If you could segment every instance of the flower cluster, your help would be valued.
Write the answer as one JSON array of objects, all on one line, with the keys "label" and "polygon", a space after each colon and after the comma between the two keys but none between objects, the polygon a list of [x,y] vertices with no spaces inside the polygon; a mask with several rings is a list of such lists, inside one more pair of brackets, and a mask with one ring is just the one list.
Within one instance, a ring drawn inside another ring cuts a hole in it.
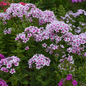
[{"label": "flower cluster", "polygon": [[[73,79],[72,74],[69,74],[67,76],[66,79],[61,79],[61,81],[58,83],[58,86],[63,86],[68,83],[67,82],[70,82],[70,84],[72,84],[74,86],[78,85],[77,81]],[[66,82],[66,83],[65,83]],[[68,85],[69,85],[69,84]]]},{"label": "flower cluster", "polygon": [[68,39],[69,37],[70,41],[68,44],[72,46],[67,49],[67,50],[70,54],[72,52],[73,53],[77,53],[79,56],[81,53],[81,51],[84,51],[84,47],[81,47],[82,44],[83,46],[86,42],[86,33],[82,33],[78,35],[73,35],[72,33],[68,33],[64,35],[64,41],[66,36]]},{"label": "flower cluster", "polygon": [[[84,51],[84,48],[80,46],[83,45],[86,43],[86,37],[85,39],[86,33],[83,33],[79,35],[74,35],[70,32],[68,31],[71,30],[72,30],[68,24],[63,23],[65,22],[59,21],[55,21],[53,20],[52,22],[46,25],[45,29],[42,27],[39,28],[32,26],[25,28],[25,31],[21,33],[19,33],[15,39],[15,41],[19,40],[17,41],[25,43],[29,41],[30,37],[33,37],[35,41],[38,41],[36,42],[41,41],[51,39],[52,42],[53,40],[56,44],[63,40],[69,45],[70,45],[72,46],[68,48],[67,51],[67,52],[75,54],[73,53],[78,53],[76,54],[81,55],[81,51]],[[48,52],[49,50],[50,54],[54,53],[51,51],[56,49],[50,49],[49,47],[45,47],[47,48],[46,51]],[[55,45],[56,47],[58,46],[56,45]]]},{"label": "flower cluster", "polygon": [[43,68],[43,66],[49,66],[50,64],[50,59],[41,54],[36,54],[28,61],[29,67],[30,68],[31,68],[35,65],[32,66],[32,65],[34,62],[36,66],[36,70],[37,69]]},{"label": "flower cluster", "polygon": [[[0,60],[0,70],[5,72],[10,72],[12,74],[16,72],[15,69],[13,68],[14,66],[19,66],[19,61],[21,60],[15,56],[7,57],[8,58],[2,59]],[[13,66],[13,67],[12,66]]]},{"label": "flower cluster", "polygon": [[12,29],[10,28],[9,27],[7,31],[6,27],[3,32],[4,32],[5,36],[7,34],[11,34]]},{"label": "flower cluster", "polygon": [[[57,35],[57,33],[60,34],[64,34],[68,32],[70,32],[68,31],[72,29],[68,26],[68,25],[63,22],[57,21],[53,21],[52,23],[48,24],[47,23],[46,29],[43,29],[43,27],[38,28],[33,26],[32,26],[25,28],[25,32],[23,32],[17,35],[18,36],[14,39],[17,40],[20,38],[23,40],[25,39],[25,34],[26,32],[28,35],[26,38],[29,37],[33,36],[36,41],[42,41],[46,39],[49,39],[49,37],[52,41],[55,40],[57,44],[60,40],[61,42],[61,37]],[[26,43],[28,41],[27,39]],[[24,36],[23,38],[21,37]]]},{"label": "flower cluster", "polygon": [[[32,26],[25,28],[25,31],[21,33],[17,34],[17,37],[15,39],[16,42],[18,40],[24,42],[22,43],[27,43],[25,42],[29,41],[30,37],[32,37],[36,38],[36,35],[38,37],[39,36],[38,33],[40,33],[41,30],[36,27]],[[27,36],[26,37],[26,35],[27,35]],[[39,38],[39,40],[40,40],[40,39]]]},{"label": "flower cluster", "polygon": [[5,81],[1,79],[0,80],[0,86],[8,86],[6,82],[7,81]]},{"label": "flower cluster", "polygon": [[39,21],[39,25],[40,25],[44,24],[48,22],[52,22],[53,20],[57,20],[53,12],[51,11],[45,10],[47,11],[42,11],[39,9],[34,6],[36,5],[30,4],[26,4],[21,2],[19,3],[14,3],[10,4],[10,6],[6,11],[6,13],[0,13],[0,17],[1,17],[3,21],[11,19],[11,17],[16,17],[16,16],[20,18],[22,21],[23,19],[24,14],[26,18],[26,22],[28,19],[31,23],[33,21],[32,17],[33,19],[34,17],[38,19]]}]

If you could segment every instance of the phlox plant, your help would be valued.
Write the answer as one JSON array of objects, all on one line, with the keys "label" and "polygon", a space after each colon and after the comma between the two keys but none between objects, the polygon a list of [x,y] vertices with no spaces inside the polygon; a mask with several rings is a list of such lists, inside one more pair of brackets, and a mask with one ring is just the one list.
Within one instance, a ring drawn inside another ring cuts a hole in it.
[{"label": "phlox plant", "polygon": [[[63,21],[58,21],[53,12],[48,10],[43,11],[38,8],[34,5],[30,3],[25,3],[22,2],[18,3],[14,3],[10,4],[10,6],[6,11],[5,13],[0,13],[0,27],[1,25],[0,32],[0,53],[4,55],[5,58],[0,60],[1,62],[0,66],[2,67],[0,71],[0,77],[1,77],[7,82],[9,86],[23,86],[21,85],[28,86],[58,86],[59,81],[63,78],[67,78],[65,77],[69,74],[75,74],[75,79],[73,80],[77,80],[77,83],[77,84],[83,80],[79,78],[83,76],[79,76],[78,78],[77,74],[79,73],[79,69],[80,67],[84,67],[84,65],[86,62],[85,50],[83,46],[86,42],[86,33],[82,33],[78,35],[74,35],[72,32],[72,27],[71,27]],[[83,83],[85,83],[86,78],[84,77]],[[76,81],[72,81],[72,83],[73,85]],[[18,60],[16,60],[12,58],[16,58]],[[6,68],[6,70],[7,73],[4,72]],[[1,76],[4,74],[6,76]],[[4,64],[5,68],[3,67]],[[10,72],[10,73],[8,72],[9,70]]]}]

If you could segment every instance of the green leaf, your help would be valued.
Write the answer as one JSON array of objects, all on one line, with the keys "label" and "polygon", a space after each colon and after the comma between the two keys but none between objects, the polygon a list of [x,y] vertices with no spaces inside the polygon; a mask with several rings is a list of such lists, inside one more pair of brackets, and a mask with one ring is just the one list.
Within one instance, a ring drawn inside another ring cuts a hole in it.
[{"label": "green leaf", "polygon": [[20,82],[23,84],[28,84],[28,81],[22,81],[24,82]]}]

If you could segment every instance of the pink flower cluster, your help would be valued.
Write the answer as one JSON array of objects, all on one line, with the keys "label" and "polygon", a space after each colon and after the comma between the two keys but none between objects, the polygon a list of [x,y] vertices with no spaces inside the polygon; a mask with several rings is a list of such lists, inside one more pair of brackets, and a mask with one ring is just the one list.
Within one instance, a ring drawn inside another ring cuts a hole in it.
[{"label": "pink flower cluster", "polygon": [[[49,25],[48,23],[45,30],[44,29],[40,30],[41,29],[33,26],[32,26],[25,28],[25,32],[19,34],[17,36],[15,39],[16,41],[20,39],[20,41],[23,40],[21,41],[25,43],[30,40],[28,39],[32,36],[34,37],[36,41],[43,41],[44,39],[48,39],[50,38],[53,42],[55,39],[56,43],[57,44],[60,40],[61,42],[62,37],[58,36],[57,33],[66,34],[66,33],[70,35],[69,30],[71,30],[71,29],[68,25],[63,22],[57,21],[55,18],[54,14],[50,11],[46,11],[42,12],[42,11],[35,7],[35,5],[31,4],[25,4],[25,6],[23,6],[20,4],[14,3],[16,4],[11,4],[11,6],[7,9],[6,13],[10,15],[12,13],[14,13],[15,14],[15,11],[12,11],[16,9],[16,11],[18,11],[20,14],[25,15],[26,12],[26,14],[28,13],[29,15],[28,19],[29,18],[34,17],[40,18],[38,19],[42,22],[41,23],[40,25],[44,23],[42,21],[51,22]],[[75,46],[77,45],[78,47],[80,44],[81,43],[76,42],[78,43],[74,43],[70,42],[73,40],[69,37],[65,37],[64,39],[66,43],[67,42],[72,45]],[[75,49],[72,49],[72,53],[76,53]],[[86,42],[82,39],[81,44],[83,44]],[[75,36],[71,33],[72,34],[72,38],[75,38],[76,34]],[[29,34],[28,35],[27,38],[25,33]],[[28,11],[31,7],[31,10],[28,12]],[[52,21],[50,21],[49,17],[50,18],[51,18]],[[20,13],[21,12],[22,12],[25,11],[24,13]],[[22,6],[22,9],[19,8]],[[80,48],[77,49],[80,51]],[[79,54],[78,50],[77,53]],[[49,21],[46,20],[49,19]],[[16,14],[18,16],[17,13]],[[79,11],[80,13],[80,10]]]},{"label": "pink flower cluster", "polygon": [[[29,40],[29,38],[25,36],[27,35],[23,32],[21,33],[19,33],[15,39],[16,42],[18,39],[20,43],[22,40],[22,42],[25,43]],[[20,39],[21,40],[19,40],[19,39]]]},{"label": "pink flower cluster", "polygon": [[9,15],[5,13],[0,13],[0,21],[1,19],[4,23],[5,20],[10,20],[11,19],[11,15]]},{"label": "pink flower cluster", "polygon": [[74,53],[78,53],[76,54],[81,55],[81,51],[84,51],[84,47],[81,47],[82,44],[83,46],[86,42],[86,33],[82,33],[78,35],[73,35],[72,33],[68,33],[64,35],[64,39],[65,41],[65,37],[70,38],[70,42],[68,44],[72,46],[67,49],[67,50],[70,54],[71,52]]},{"label": "pink flower cluster", "polygon": [[[68,31],[72,29],[68,26],[68,24],[63,23],[65,22],[55,21],[54,21],[52,22],[51,23],[46,25],[45,29],[42,27],[39,28],[32,26],[25,28],[25,31],[21,33],[19,33],[15,39],[15,41],[19,40],[17,41],[25,43],[29,41],[30,37],[33,37],[35,41],[38,41],[36,42],[41,41],[51,39],[51,41],[55,41],[56,44],[61,41],[62,41],[62,39],[69,45],[70,45],[72,46],[68,48],[67,51],[67,52],[75,54],[73,53],[78,53],[76,54],[80,55],[80,52],[84,50],[83,47],[80,46],[83,45],[86,43],[86,39],[85,36],[86,38],[86,33],[82,33],[79,35],[74,35],[70,32]],[[52,51],[50,51],[51,55],[52,53]],[[49,51],[49,49],[45,50],[47,51],[48,50]],[[60,37],[59,35],[60,33]],[[26,36],[27,34],[27,38]]]},{"label": "pink flower cluster", "polygon": [[68,74],[66,78],[67,79],[61,79],[61,80],[58,84],[58,86],[63,86],[63,83],[67,80],[68,81],[72,80],[72,83],[70,83],[74,86],[78,85],[77,81],[72,78],[72,74]]},{"label": "pink flower cluster", "polygon": [[[30,37],[34,37],[37,41],[42,40],[41,38],[42,38],[39,34],[41,31],[40,27],[39,30],[37,27],[31,26],[26,28],[25,27],[25,31],[21,33],[17,34],[17,38],[16,36],[15,41],[19,40],[20,41],[24,43],[27,43],[25,42],[29,41]],[[27,34],[27,38],[26,36]],[[38,38],[37,39],[37,37],[38,37]]]},{"label": "pink flower cluster", "polygon": [[0,16],[1,20],[6,21],[4,20],[9,20],[13,17],[17,17],[16,16],[20,18],[22,21],[23,19],[24,14],[26,18],[26,22],[28,19],[31,23],[33,21],[32,17],[33,19],[34,17],[38,19],[39,21],[39,25],[40,25],[44,24],[48,22],[52,22],[53,20],[57,20],[53,12],[51,11],[45,10],[47,11],[41,11],[40,9],[36,8],[36,6],[30,3],[31,4],[27,4],[23,5],[19,3],[11,3],[10,6],[6,11],[6,13],[0,13]]},{"label": "pink flower cluster", "polygon": [[[53,21],[52,23],[48,24],[47,24],[45,29],[42,27],[39,28],[32,26],[25,28],[25,31],[16,35],[18,36],[15,38],[15,41],[19,40],[17,41],[24,43],[28,42],[31,37],[35,39],[34,40],[38,42],[39,41],[48,40],[50,37],[51,41],[55,41],[56,44],[61,41],[63,41],[61,39],[65,37],[59,36],[58,35],[58,34],[63,35],[69,32],[70,29],[71,31],[71,29],[68,25],[63,22],[57,21]],[[56,45],[51,44],[50,47],[46,47],[46,52],[49,52],[51,54],[54,52],[51,50],[54,50],[58,49],[58,46]],[[67,36],[65,41],[68,42],[69,42],[70,37],[69,39]],[[61,44],[60,47],[64,48],[63,44],[62,46]],[[45,43],[44,46],[46,46]]]},{"label": "pink flower cluster", "polygon": [[10,28],[9,27],[7,31],[6,27],[3,32],[4,32],[5,36],[7,34],[11,34],[12,29]]},{"label": "pink flower cluster", "polygon": [[[25,28],[25,32],[18,34],[16,38],[15,37],[16,42],[19,38],[24,41],[23,42],[25,41],[23,39],[25,39],[25,33],[27,33],[28,36],[26,38],[29,37],[33,36],[36,41],[42,41],[46,39],[49,39],[49,37],[52,41],[55,40],[57,44],[60,40],[61,42],[61,37],[57,35],[57,33],[64,34],[68,32],[68,31],[72,29],[68,26],[68,25],[63,22],[57,21],[53,21],[52,23],[48,24],[47,23],[46,29],[43,29],[43,27],[38,28],[33,26],[32,26]],[[28,41],[27,39],[26,43]],[[60,31],[61,31],[61,32],[60,33]],[[22,37],[23,35],[23,38]]]},{"label": "pink flower cluster", "polygon": [[[59,34],[59,32],[62,34],[67,34],[71,35],[70,34],[72,35],[71,38],[67,36],[67,37],[64,38],[65,42],[67,42],[71,45],[73,46],[71,50],[73,51],[68,51],[74,53],[78,52],[76,53],[80,54],[79,50],[80,51],[79,45],[80,46],[81,44],[85,44],[85,40],[82,39],[81,43],[77,42],[76,43],[71,39],[74,38],[78,35],[75,35],[75,36],[71,33],[69,33],[69,29],[70,31],[71,29],[68,25],[61,21],[57,21],[53,13],[51,12],[53,11],[46,11],[48,10],[44,11],[44,12],[39,9],[34,6],[36,5],[30,4],[25,4],[25,6],[20,5],[22,4],[16,3],[15,4],[11,4],[10,7],[9,7],[4,15],[5,16],[1,19],[4,19],[4,17],[8,18],[10,17],[6,17],[6,13],[8,15],[13,14],[11,15],[12,17],[14,13],[15,15],[13,16],[20,16],[18,17],[22,18],[24,14],[28,20],[28,18],[31,19],[33,17],[39,18],[39,20],[40,22],[41,20],[40,25],[45,23],[48,22],[52,22],[49,24],[47,24],[45,31],[43,28],[41,31],[39,27],[39,29],[36,27],[32,26],[25,28],[25,32],[21,33],[18,35],[17,36],[15,39],[16,41],[20,39],[19,43],[21,40],[25,43],[30,40],[28,39],[32,36],[34,37],[36,41],[43,41],[44,39],[48,39],[50,38],[53,42],[55,39],[56,43],[56,44],[63,39],[61,38],[63,37],[58,36],[57,33]],[[77,16],[78,14],[82,14],[83,13],[82,11],[84,10],[78,10]],[[2,17],[3,13],[0,13],[0,17]],[[73,49],[75,45],[76,46],[77,45],[76,49]],[[25,34],[26,33],[28,34],[27,38]],[[28,12],[28,11],[31,7],[31,10]],[[78,47],[78,51],[75,51],[77,49]],[[67,16],[69,17],[67,13],[66,18]],[[48,18],[49,20],[49,21],[47,20]],[[6,31],[5,31],[6,33],[8,32]],[[16,12],[17,10],[17,14]],[[26,14],[28,13],[28,15]],[[84,12],[85,14],[85,11]]]},{"label": "pink flower cluster", "polygon": [[0,62],[0,70],[6,72],[10,72],[12,74],[16,72],[14,68],[11,66],[19,66],[20,59],[18,58],[16,57],[18,56],[10,56],[12,57],[8,57],[4,59],[1,59]]},{"label": "pink flower cluster", "polygon": [[50,64],[50,59],[41,54],[36,54],[28,61],[29,67],[30,68],[34,67],[32,66],[33,62],[36,66],[36,70],[37,69],[43,68],[43,66],[49,66]]}]

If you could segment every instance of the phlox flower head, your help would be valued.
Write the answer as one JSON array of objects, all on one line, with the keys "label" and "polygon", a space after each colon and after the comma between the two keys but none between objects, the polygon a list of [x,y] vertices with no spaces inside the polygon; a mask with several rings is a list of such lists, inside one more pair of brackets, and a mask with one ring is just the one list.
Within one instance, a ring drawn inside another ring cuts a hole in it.
[{"label": "phlox flower head", "polygon": [[61,80],[58,84],[58,86],[62,86],[63,82],[62,83],[63,79],[61,79]]},{"label": "phlox flower head", "polygon": [[72,79],[72,75],[70,74],[68,74],[66,78],[66,80],[71,80]]},{"label": "phlox flower head", "polygon": [[74,86],[76,86],[78,84],[76,80],[73,80],[72,83]]},{"label": "phlox flower head", "polygon": [[[27,18],[26,21],[29,20],[30,22],[33,22],[33,19],[32,18],[36,17],[37,19],[39,19],[39,25],[41,25],[46,23],[51,22],[54,20],[56,21],[57,20],[53,12],[53,11],[48,11],[47,9],[46,11],[43,11],[37,8],[36,8],[36,6],[30,3],[29,4],[26,4],[27,3],[19,2],[19,3],[11,3],[10,6],[7,10],[3,10],[7,12],[5,14],[6,16],[3,16],[4,18],[2,19],[4,21],[8,19],[8,16],[9,16],[9,19],[11,19],[11,17],[15,17],[18,16],[22,20],[24,14],[26,18]],[[29,13],[28,10],[29,10]],[[5,5],[5,4],[4,4]],[[31,8],[31,9],[30,8]],[[30,9],[30,10],[29,9]],[[9,15],[8,15],[9,14]],[[32,15],[32,16],[31,16]]]},{"label": "phlox flower head", "polygon": [[0,62],[0,70],[4,72],[10,72],[11,74],[15,73],[15,69],[12,67],[17,66],[19,66],[19,63],[20,59],[15,56],[10,56],[12,57],[8,57],[4,59],[1,59]]},{"label": "phlox flower head", "polygon": [[7,81],[5,81],[1,79],[0,80],[0,86],[8,86],[6,82]]},{"label": "phlox flower head", "polygon": [[25,43],[29,40],[29,38],[25,36],[27,35],[23,32],[18,34],[17,33],[17,37],[15,39],[16,42],[18,39],[18,42],[20,38],[22,42]]},{"label": "phlox flower head", "polygon": [[4,32],[5,36],[7,34],[11,34],[12,29],[10,28],[9,27],[7,31],[5,27]]},{"label": "phlox flower head", "polygon": [[33,68],[32,67],[33,62],[36,66],[36,70],[37,69],[43,68],[43,66],[49,66],[50,64],[50,59],[41,54],[36,54],[28,61],[29,67],[29,68]]}]

